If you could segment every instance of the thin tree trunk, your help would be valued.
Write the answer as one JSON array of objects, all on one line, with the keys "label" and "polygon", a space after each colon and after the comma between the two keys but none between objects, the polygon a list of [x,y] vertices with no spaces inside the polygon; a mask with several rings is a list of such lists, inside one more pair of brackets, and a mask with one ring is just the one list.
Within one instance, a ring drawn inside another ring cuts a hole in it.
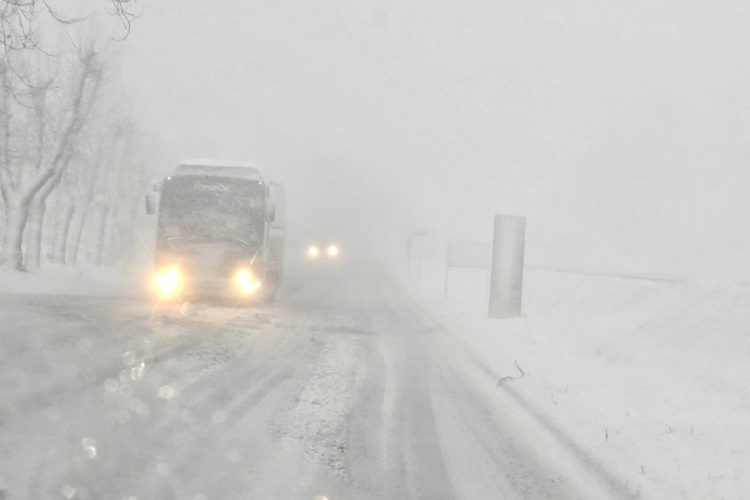
[{"label": "thin tree trunk", "polygon": [[[130,206],[125,220],[121,228],[121,237],[119,243],[118,254],[121,261],[128,264],[132,263],[136,243],[135,238],[136,225],[135,223],[137,210]],[[140,195],[135,206],[140,207]]]},{"label": "thin tree trunk", "polygon": [[25,247],[24,269],[31,271],[40,269],[41,256],[42,232],[44,216],[46,208],[46,204],[44,200],[37,200],[35,199],[29,208],[29,213],[25,235],[26,242]]},{"label": "thin tree trunk", "polygon": [[[26,270],[34,271],[40,269],[44,216],[46,209],[46,198],[53,189],[46,186],[41,188],[32,200],[29,209],[29,217],[25,234],[25,245],[24,266]],[[44,157],[45,143],[45,109],[48,86],[41,87],[32,89],[32,98],[34,105],[34,109],[36,144],[36,153],[37,157],[36,170],[39,171]]]},{"label": "thin tree trunk", "polygon": [[113,152],[116,144],[115,142],[110,150],[106,161],[94,170],[92,177],[88,181],[83,197],[83,201],[79,210],[81,215],[74,228],[74,233],[71,245],[70,259],[67,264],[74,266],[77,265],[80,245],[82,240],[84,230],[92,204],[96,205],[95,197],[94,193],[102,175],[106,176],[112,160]]},{"label": "thin tree trunk", "polygon": [[23,270],[23,252],[22,247],[24,230],[26,226],[29,215],[29,203],[22,200],[12,203],[6,204],[6,224],[2,252],[0,259],[5,265],[18,270]]},{"label": "thin tree trunk", "polygon": [[97,215],[95,219],[94,229],[95,241],[94,251],[91,260],[97,267],[101,267],[104,247],[106,239],[106,232],[108,215],[110,208],[107,204],[102,204],[97,211]]},{"label": "thin tree trunk", "polygon": [[87,217],[88,209],[88,203],[86,203],[79,212],[79,216],[73,224],[73,231],[69,250],[67,253],[66,264],[70,266],[76,266],[78,262],[78,257],[82,239],[83,231]]},{"label": "thin tree trunk", "polygon": [[102,255],[101,259],[102,265],[111,266],[117,261],[117,252],[120,236],[118,218],[119,220],[119,208],[116,204],[110,208],[106,221],[104,239],[104,244],[102,250]]},{"label": "thin tree trunk", "polygon": [[71,200],[66,197],[61,197],[58,203],[56,228],[56,232],[53,246],[52,261],[57,264],[65,265],[68,237],[70,228],[75,208]]},{"label": "thin tree trunk", "polygon": [[[64,171],[64,166],[38,191],[34,197],[30,207],[29,227],[26,233],[25,264],[27,270],[35,270],[39,269],[40,265],[42,245],[42,235],[44,227],[44,216],[46,212],[46,200],[58,185],[62,176]],[[70,154],[63,160],[66,167],[70,160]]]}]

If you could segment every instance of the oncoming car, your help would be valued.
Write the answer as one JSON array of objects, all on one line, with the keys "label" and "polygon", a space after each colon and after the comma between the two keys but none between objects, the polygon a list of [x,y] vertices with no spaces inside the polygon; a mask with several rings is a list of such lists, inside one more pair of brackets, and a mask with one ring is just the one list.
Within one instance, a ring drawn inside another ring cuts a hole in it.
[{"label": "oncoming car", "polygon": [[340,246],[336,243],[320,244],[317,243],[308,245],[306,252],[307,259],[311,261],[334,261],[339,259],[341,254]]}]

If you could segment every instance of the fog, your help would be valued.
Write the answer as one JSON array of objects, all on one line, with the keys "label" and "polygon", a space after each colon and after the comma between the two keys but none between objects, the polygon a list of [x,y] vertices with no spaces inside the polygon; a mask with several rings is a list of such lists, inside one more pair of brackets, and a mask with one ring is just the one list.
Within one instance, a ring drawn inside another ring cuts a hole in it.
[{"label": "fog", "polygon": [[566,2],[445,1],[438,4],[427,0],[350,2],[185,0],[178,3],[149,2],[126,42],[124,66],[148,130],[162,147],[152,167],[156,177],[185,157],[215,157],[258,161],[269,166],[287,186],[291,238],[326,237],[399,256],[411,231],[433,231],[443,239],[489,241],[494,213],[527,215],[527,263],[540,266],[746,279],[750,276],[749,182],[750,132],[749,4],[738,0],[710,4],[696,1]]},{"label": "fog", "polygon": [[[736,498],[750,490],[750,392],[748,327],[750,312],[750,2],[541,0],[366,0],[362,1],[298,0],[5,0],[0,16],[5,51],[0,62],[0,457],[0,500],[35,498],[447,498]],[[268,177],[248,168],[215,177],[217,163],[192,162],[164,181],[181,160],[201,158],[259,163],[286,186],[286,206],[277,186],[261,188]],[[481,266],[492,241],[500,251],[491,269]],[[503,219],[501,238],[492,235],[495,214],[527,217]],[[515,244],[525,226],[525,247]]]}]

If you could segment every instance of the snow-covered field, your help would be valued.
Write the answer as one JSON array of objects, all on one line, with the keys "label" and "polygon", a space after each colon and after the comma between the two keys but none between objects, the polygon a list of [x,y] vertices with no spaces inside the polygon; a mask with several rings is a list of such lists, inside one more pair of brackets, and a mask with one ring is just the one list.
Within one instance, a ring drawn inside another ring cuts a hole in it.
[{"label": "snow-covered field", "polygon": [[149,267],[142,265],[134,269],[120,270],[109,268],[94,267],[74,268],[49,264],[40,270],[33,272],[19,272],[0,268],[0,293],[24,295],[97,295],[118,296],[148,293],[150,289],[150,282],[142,277],[148,276]]},{"label": "snow-covered field", "polygon": [[599,460],[599,465],[649,498],[747,498],[750,493],[750,288],[730,285],[642,280],[547,271],[526,271],[523,316],[516,319],[488,319],[486,301],[466,301],[460,297],[482,297],[484,282],[470,276],[454,277],[448,300],[421,299],[436,319],[443,323],[445,330],[473,350],[478,360],[499,380],[507,377],[498,388],[523,401],[523,405],[544,425],[555,430],[573,448],[577,447]]}]

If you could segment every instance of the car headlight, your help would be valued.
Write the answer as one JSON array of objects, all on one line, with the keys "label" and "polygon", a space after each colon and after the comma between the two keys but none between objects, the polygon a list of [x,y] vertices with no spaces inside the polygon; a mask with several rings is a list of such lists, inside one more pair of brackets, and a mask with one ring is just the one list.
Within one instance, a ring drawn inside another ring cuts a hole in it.
[{"label": "car headlight", "polygon": [[320,254],[320,249],[316,246],[310,246],[308,249],[307,253],[310,258],[317,258]]},{"label": "car headlight", "polygon": [[168,296],[177,292],[180,286],[180,274],[177,266],[173,266],[164,269],[158,273],[155,280],[158,288],[162,296]]},{"label": "car headlight", "polygon": [[339,250],[338,246],[334,245],[329,245],[327,249],[327,255],[330,257],[337,257],[339,254]]},{"label": "car headlight", "polygon": [[235,281],[238,286],[242,292],[246,294],[254,291],[260,287],[261,283],[255,276],[253,272],[249,269],[240,269],[235,276]]}]

